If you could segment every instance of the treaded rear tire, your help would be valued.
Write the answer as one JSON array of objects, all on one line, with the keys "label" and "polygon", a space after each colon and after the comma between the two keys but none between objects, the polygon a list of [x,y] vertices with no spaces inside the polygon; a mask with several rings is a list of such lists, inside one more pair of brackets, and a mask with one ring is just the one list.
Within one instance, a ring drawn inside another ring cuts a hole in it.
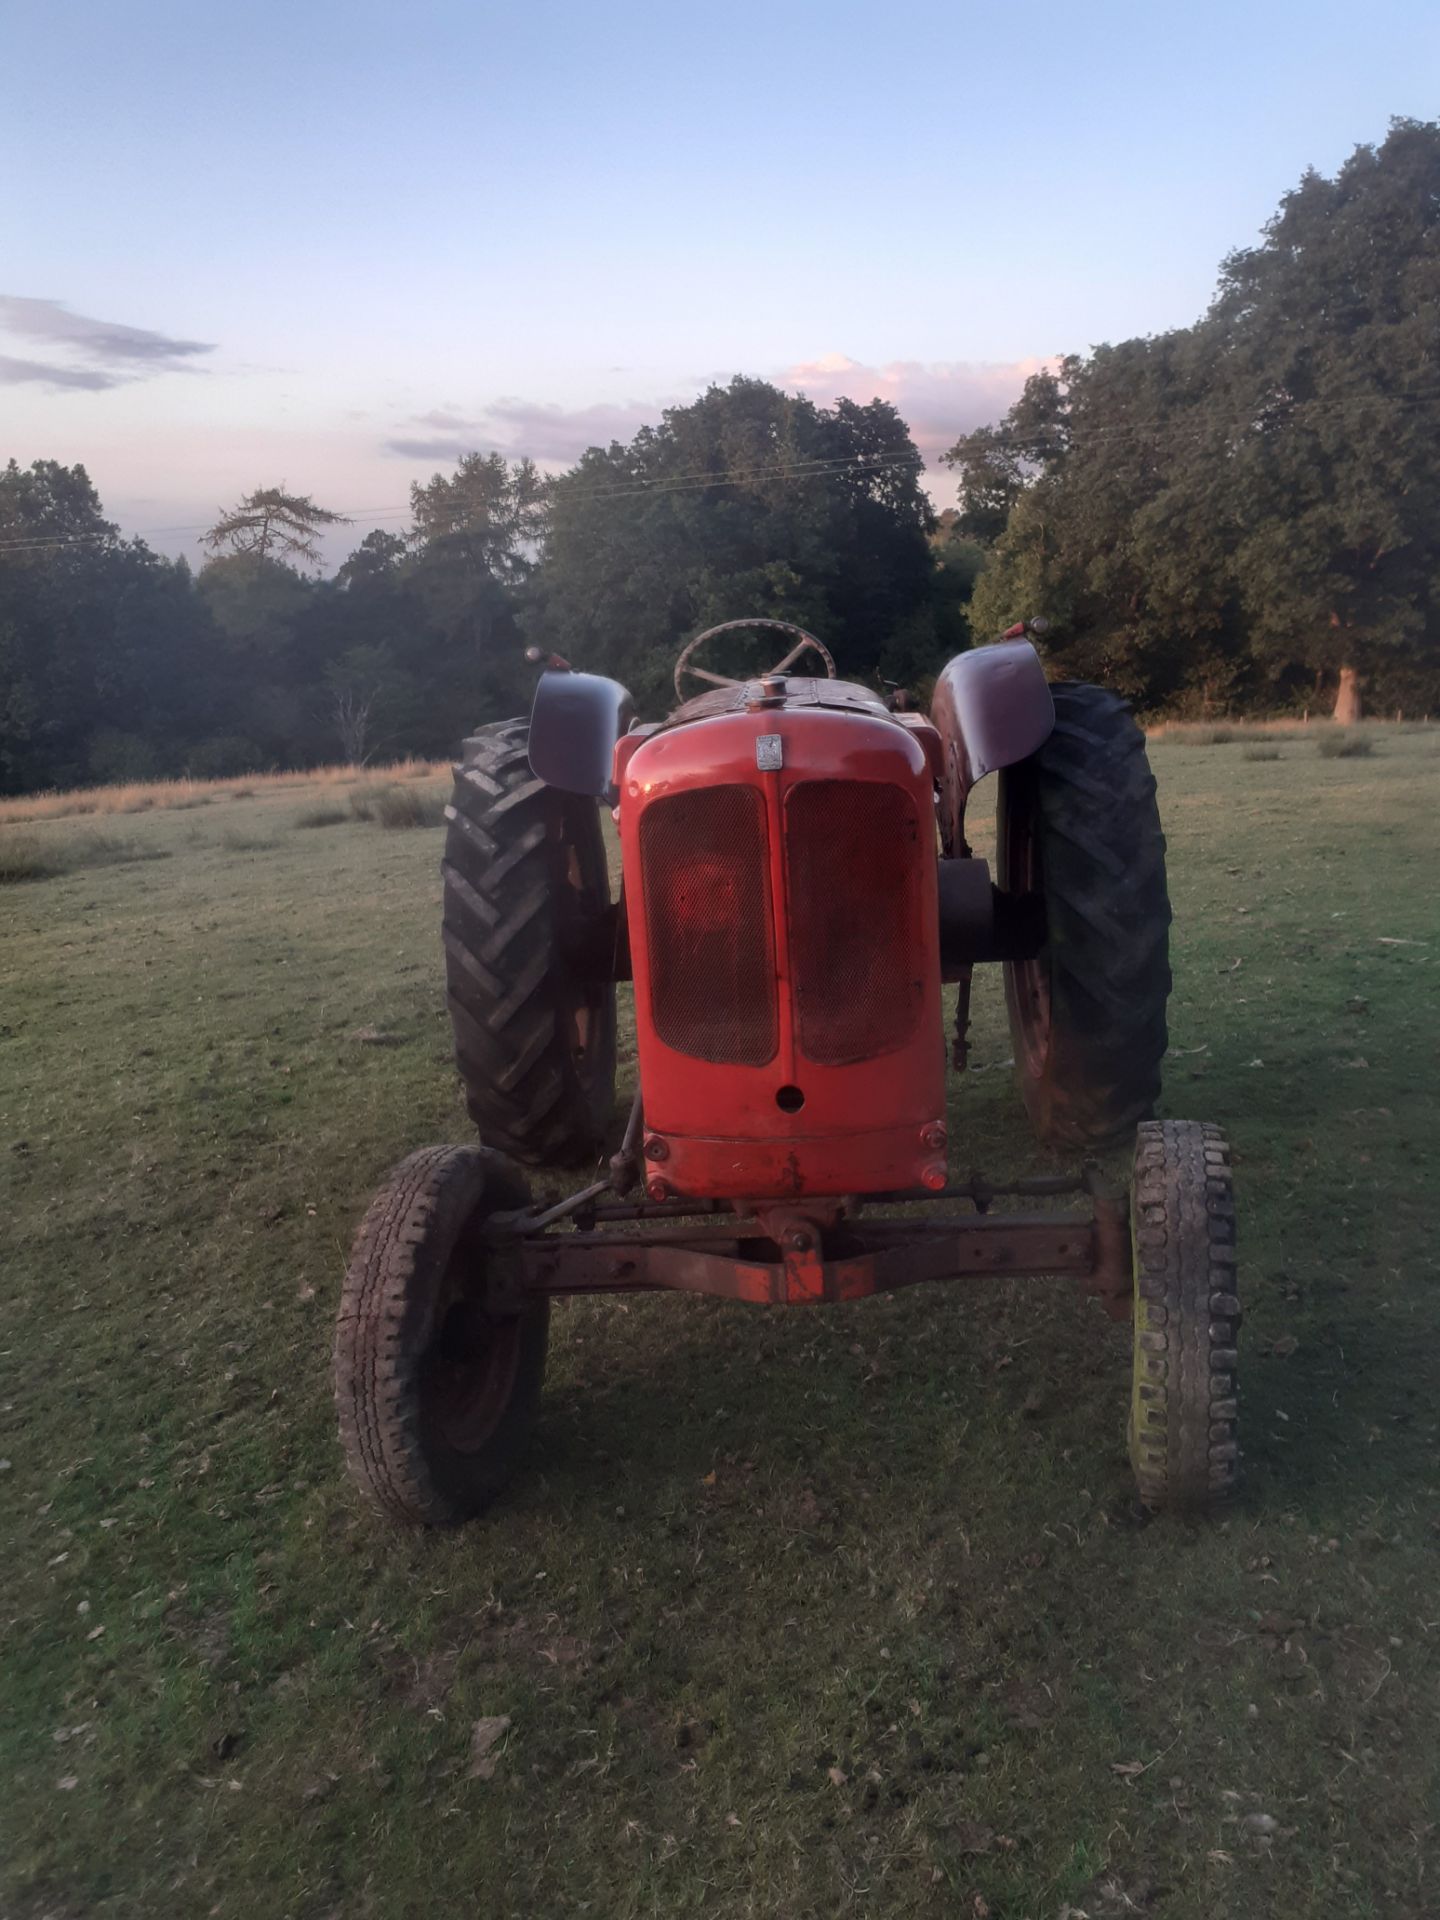
[{"label": "treaded rear tire", "polygon": [[528,758],[528,722],[520,718],[488,726],[466,741],[446,815],[443,921],[448,1006],[468,1111],[485,1143],[530,1166],[581,1165],[602,1153],[614,1103],[616,1016],[614,979],[588,979],[575,957],[587,926],[593,928],[609,907],[608,869],[597,804],[588,797],[561,793],[533,775]]},{"label": "treaded rear tire", "polygon": [[1204,1512],[1220,1507],[1233,1496],[1240,1478],[1236,1384],[1240,1306],[1236,1275],[1235,1212],[1228,1146],[1219,1127],[1188,1121],[1149,1122],[1138,1129],[1133,1174],[1131,1219],[1135,1258],[1133,1378],[1129,1439],[1131,1459],[1143,1504],[1156,1511]]},{"label": "treaded rear tire", "polygon": [[999,886],[1005,891],[1043,894],[1047,941],[1037,958],[1005,965],[1006,997],[1020,1089],[1036,1133],[1046,1143],[1070,1149],[1106,1145],[1126,1137],[1155,1107],[1167,1043],[1169,901],[1165,869],[1165,843],[1143,734],[1125,701],[1106,689],[1082,684],[1054,683],[1055,728],[1037,753],[1000,774],[997,810]]},{"label": "treaded rear tire", "polygon": [[548,1342],[549,1302],[543,1297],[515,1315],[485,1313],[483,1252],[472,1240],[476,1228],[490,1212],[524,1206],[530,1195],[522,1176],[499,1156],[476,1147],[431,1147],[412,1154],[392,1171],[364,1216],[344,1279],[334,1346],[334,1384],[341,1441],[351,1478],[383,1513],[401,1523],[454,1526],[482,1512],[511,1477],[526,1444],[538,1402]]}]

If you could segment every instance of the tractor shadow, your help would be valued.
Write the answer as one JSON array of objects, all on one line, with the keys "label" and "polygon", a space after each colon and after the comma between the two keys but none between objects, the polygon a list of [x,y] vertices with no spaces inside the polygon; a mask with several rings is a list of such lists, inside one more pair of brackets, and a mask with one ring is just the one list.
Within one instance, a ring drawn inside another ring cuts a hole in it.
[{"label": "tractor shadow", "polygon": [[904,1479],[954,1511],[954,1471],[967,1477],[966,1502],[1008,1499],[1003,1481],[1014,1473],[1039,1476],[1059,1503],[1072,1503],[1090,1490],[1122,1501],[1131,1490],[1123,1440],[1129,1364],[1125,1337],[1066,1282],[971,1282],[930,1286],[849,1306],[763,1309],[678,1299],[651,1302],[610,1324],[594,1311],[572,1329],[556,1316],[556,1373],[545,1394],[525,1472],[543,1478],[553,1497],[582,1504],[639,1498],[646,1505],[674,1498],[675,1487],[703,1485],[716,1468],[760,1469],[776,1481],[822,1481],[868,1499]]},{"label": "tractor shadow", "polygon": [[[1213,1049],[1184,1049],[1167,1064],[1164,1111],[1218,1121],[1233,1148],[1243,1322],[1240,1339],[1239,1390],[1244,1478],[1240,1509],[1252,1523],[1287,1507],[1330,1535],[1382,1502],[1410,1496],[1433,1479],[1434,1407],[1440,1398],[1436,1307],[1423,1269],[1433,1270],[1433,1104],[1404,1001],[1345,998],[1365,973],[1348,971],[1333,991],[1341,1022],[1291,1021],[1257,991],[1212,1020]],[[1258,947],[1246,966],[1284,978],[1293,956],[1278,938]],[[1206,975],[1197,973],[1195,999],[1203,1001]]]},{"label": "tractor shadow", "polygon": [[[590,1303],[556,1313],[552,1367],[525,1470],[578,1504],[634,1498],[636,1488],[702,1482],[719,1462],[760,1460],[776,1475],[825,1473],[858,1483],[949,1456],[959,1467],[1010,1456],[992,1496],[1003,1501],[1008,1474],[1027,1458],[1061,1506],[1091,1490],[1121,1513],[1134,1494],[1123,1440],[1130,1368],[1128,1327],[1113,1325],[1063,1281],[938,1284],[856,1305],[816,1309],[763,1309],[677,1297]],[[1245,1268],[1247,1321],[1242,1333],[1240,1381],[1245,1478],[1238,1509],[1251,1520],[1288,1508],[1335,1532],[1383,1500],[1417,1489],[1433,1471],[1435,1364],[1429,1351],[1419,1355],[1398,1314],[1376,1310],[1389,1287],[1378,1255],[1346,1268],[1280,1267],[1261,1243]],[[1268,1198],[1263,1175],[1246,1181],[1248,1207],[1257,1214]],[[1280,1200],[1269,1245],[1286,1240],[1284,1218],[1295,1203]]]}]

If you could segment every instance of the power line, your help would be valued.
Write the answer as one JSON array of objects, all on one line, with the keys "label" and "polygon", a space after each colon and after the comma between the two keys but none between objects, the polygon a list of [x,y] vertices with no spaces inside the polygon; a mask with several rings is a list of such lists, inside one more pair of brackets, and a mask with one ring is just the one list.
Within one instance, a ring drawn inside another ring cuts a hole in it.
[{"label": "power line", "polygon": [[[1384,405],[1419,406],[1440,400],[1440,387],[1367,394],[1357,393],[1330,399],[1291,400],[1279,395],[1257,402],[1245,415],[1228,419],[1205,420],[1186,418],[1184,402],[1175,414],[1143,416],[1109,425],[1070,420],[1014,430],[1016,441],[1068,440],[1096,437],[1136,437],[1153,432],[1172,434],[1203,432],[1218,434],[1255,431],[1271,415],[1275,424],[1285,425],[1297,413],[1328,412],[1343,414]],[[995,430],[1003,430],[1003,423],[995,423]]]},{"label": "power line", "polygon": [[[917,453],[837,456],[736,470],[720,476],[703,469],[650,481],[637,476],[617,484],[575,487],[570,476],[554,476],[545,486],[563,485],[565,500],[646,498],[742,485],[759,480],[797,481],[833,477],[847,471],[874,476],[927,465],[923,455]],[[1037,427],[1021,437],[1028,443],[1067,447],[1090,438],[1138,439],[1158,433],[1185,439],[1256,432],[1266,408],[1262,402],[1240,419],[1214,421],[1155,415],[1110,424],[1058,423]],[[1297,414],[1322,413],[1343,415],[1384,406],[1407,407],[1440,401],[1440,387],[1289,401],[1279,398],[1268,404],[1280,410],[1280,426],[1291,422]],[[74,545],[105,543],[116,536],[100,534],[15,536],[0,539],[0,554],[38,553]],[[412,504],[344,508],[341,519],[375,522],[409,517],[415,512]],[[210,524],[196,522],[139,530],[129,538],[144,540],[168,533],[207,532]]]},{"label": "power line", "polygon": [[[566,499],[657,497],[669,493],[702,491],[767,479],[798,480],[834,477],[848,470],[860,474],[875,474],[926,465],[919,453],[838,456],[737,470],[721,475],[701,469],[652,481],[636,478],[621,484],[566,489]],[[35,551],[109,541],[114,535],[95,534],[0,538],[0,553]],[[414,504],[368,508],[346,508],[340,512],[341,519],[368,521],[411,516]],[[139,531],[130,538],[144,539],[167,533],[209,531],[209,523],[185,523]]]}]

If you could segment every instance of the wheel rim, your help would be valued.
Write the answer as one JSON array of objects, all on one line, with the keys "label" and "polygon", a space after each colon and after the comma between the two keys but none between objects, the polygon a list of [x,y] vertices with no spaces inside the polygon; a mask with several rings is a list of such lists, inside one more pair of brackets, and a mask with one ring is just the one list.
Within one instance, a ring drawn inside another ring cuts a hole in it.
[{"label": "wheel rim", "polygon": [[499,1316],[486,1312],[460,1277],[461,1262],[452,1258],[436,1313],[435,1332],[421,1366],[421,1417],[449,1450],[463,1454],[477,1453],[489,1442],[511,1402],[521,1354],[521,1319],[517,1316]]},{"label": "wheel rim", "polygon": [[[1049,950],[1043,947],[1032,959],[1009,962],[1006,967],[1006,987],[1018,1064],[1028,1077],[1039,1078],[1049,1054],[1052,1018]],[[1033,780],[1010,776],[1004,783],[1003,841],[1000,861],[1003,890],[1011,893],[1043,895],[1043,865],[1038,829],[1038,804]]]}]

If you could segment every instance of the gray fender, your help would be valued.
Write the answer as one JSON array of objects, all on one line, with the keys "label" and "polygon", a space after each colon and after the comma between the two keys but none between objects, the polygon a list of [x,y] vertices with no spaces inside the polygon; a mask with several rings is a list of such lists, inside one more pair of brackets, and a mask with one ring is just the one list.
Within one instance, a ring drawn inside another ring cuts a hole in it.
[{"label": "gray fender", "polygon": [[947,855],[962,843],[965,802],[970,789],[987,774],[1031,756],[1042,745],[1054,726],[1054,704],[1041,662],[1030,641],[1020,639],[985,645],[951,659],[936,681],[930,716],[941,737],[944,757],[941,784],[941,832]]},{"label": "gray fender", "polygon": [[537,686],[530,720],[529,759],[534,775],[559,790],[615,801],[611,786],[613,756],[616,743],[629,728],[635,712],[631,695],[621,684],[599,675],[547,668]]}]

